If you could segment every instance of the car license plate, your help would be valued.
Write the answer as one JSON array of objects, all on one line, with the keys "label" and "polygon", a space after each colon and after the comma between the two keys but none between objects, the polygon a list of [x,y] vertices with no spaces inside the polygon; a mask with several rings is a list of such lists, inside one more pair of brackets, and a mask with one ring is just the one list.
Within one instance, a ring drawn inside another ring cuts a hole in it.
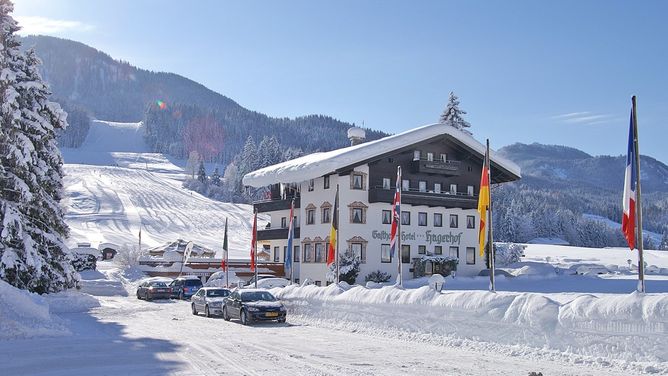
[{"label": "car license plate", "polygon": [[268,312],[264,315],[267,317],[275,317],[279,316],[278,312]]}]

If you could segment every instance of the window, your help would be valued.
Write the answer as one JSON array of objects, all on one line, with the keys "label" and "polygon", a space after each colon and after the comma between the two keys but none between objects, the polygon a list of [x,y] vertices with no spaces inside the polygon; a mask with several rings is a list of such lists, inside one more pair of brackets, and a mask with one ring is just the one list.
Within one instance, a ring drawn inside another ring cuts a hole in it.
[{"label": "window", "polygon": [[426,254],[426,245],[419,245],[418,248],[418,254]]},{"label": "window", "polygon": [[315,281],[315,285],[320,287],[322,282],[320,280],[316,280],[318,281]]},{"label": "window", "polygon": [[294,280],[294,284],[295,283],[299,285],[300,283],[300,279],[299,278],[295,278]]},{"label": "window", "polygon": [[443,153],[441,154],[440,155],[440,160],[443,162],[447,162],[447,154]]},{"label": "window", "polygon": [[427,190],[427,182],[425,181],[419,181],[418,184],[419,188],[419,192],[426,192]]},{"label": "window", "polygon": [[279,247],[277,246],[275,246],[274,249],[273,261],[275,262],[279,262]]},{"label": "window", "polygon": [[310,209],[306,211],[307,217],[307,225],[310,225],[315,223],[315,209]]},{"label": "window", "polygon": [[442,214],[440,213],[434,213],[434,226],[437,227],[442,227]]},{"label": "window", "polygon": [[362,174],[354,173],[352,175],[352,189],[360,190],[364,189],[363,185],[363,181],[364,177]]},{"label": "window", "polygon": [[437,255],[442,255],[443,251],[442,250],[442,246],[435,246],[434,249],[434,254]]},{"label": "window", "polygon": [[382,185],[383,189],[387,190],[391,189],[391,180],[388,178],[383,178],[382,183]]},{"label": "window", "polygon": [[450,184],[450,194],[457,194],[457,184]]},{"label": "window", "polygon": [[352,223],[363,223],[363,209],[361,208],[352,208]]},{"label": "window", "polygon": [[449,255],[450,257],[459,258],[459,247],[457,246],[450,246],[449,249]]},{"label": "window", "polygon": [[470,229],[475,229],[475,216],[467,216],[467,228]]},{"label": "window", "polygon": [[407,264],[411,263],[410,262],[410,245],[402,245],[401,248],[401,257],[402,263]]},{"label": "window", "polygon": [[392,215],[391,214],[391,210],[383,210],[382,213],[382,224],[391,224],[391,219]]},{"label": "window", "polygon": [[314,251],[313,244],[311,243],[305,243],[304,246],[304,255],[303,259],[305,263],[310,263],[314,262],[315,258],[314,255]]},{"label": "window", "polygon": [[325,175],[323,178],[323,188],[325,189],[329,189],[330,187],[330,177],[329,175]]},{"label": "window", "polygon": [[409,191],[410,187],[410,180],[406,179],[403,179],[402,182],[402,191]]},{"label": "window", "polygon": [[418,226],[427,226],[427,213],[425,212],[419,212],[418,215]]},{"label": "window", "polygon": [[281,228],[287,228],[287,222],[286,217],[282,217],[281,220]]},{"label": "window", "polygon": [[435,183],[434,186],[434,192],[438,194],[442,193],[441,192],[441,183]]},{"label": "window", "polygon": [[467,195],[470,196],[474,196],[474,186],[470,185],[468,185],[467,188]]},{"label": "window", "polygon": [[294,257],[294,262],[300,262],[300,246],[296,245],[295,247],[294,245],[294,253],[293,251]]},{"label": "window", "polygon": [[323,209],[322,207],[322,223],[330,223],[331,219],[330,216],[331,210],[332,209],[328,207],[324,207]]},{"label": "window", "polygon": [[414,155],[413,160],[418,161],[416,160],[420,160],[420,158],[421,154],[419,150],[415,150],[414,153]]},{"label": "window", "polygon": [[466,250],[466,263],[469,264],[475,264],[475,247],[467,247]]},{"label": "window", "polygon": [[323,263],[326,261],[324,247],[325,243],[317,242],[319,243],[315,243],[315,262],[318,263]]},{"label": "window", "polygon": [[287,252],[287,246],[284,246],[283,249],[283,259],[284,261],[288,259],[286,257],[287,255],[286,256]]},{"label": "window", "polygon": [[308,191],[313,191],[314,189],[314,179],[310,179],[308,183]]},{"label": "window", "polygon": [[410,225],[410,212],[408,211],[402,211],[401,214],[401,225]]},{"label": "window", "polygon": [[351,243],[350,247],[353,254],[359,258],[361,263],[366,263],[366,253],[362,243]]},{"label": "window", "polygon": [[381,262],[384,263],[391,263],[392,261],[390,249],[390,244],[381,244]]},{"label": "window", "polygon": [[427,155],[427,161],[433,161],[434,159],[434,154],[430,152],[428,152]]},{"label": "window", "polygon": [[454,214],[451,214],[450,217],[450,228],[458,228],[458,215]]}]

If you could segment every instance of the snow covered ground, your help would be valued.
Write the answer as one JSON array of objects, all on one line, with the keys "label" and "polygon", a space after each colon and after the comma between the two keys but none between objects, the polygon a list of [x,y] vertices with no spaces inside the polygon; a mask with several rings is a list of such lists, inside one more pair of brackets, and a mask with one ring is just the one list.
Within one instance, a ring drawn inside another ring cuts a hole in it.
[{"label": "snow covered ground", "polygon": [[162,154],[148,153],[142,137],[141,123],[118,123],[95,121],[81,149],[64,149],[65,193],[66,221],[72,231],[68,244],[75,247],[77,242],[88,242],[95,246],[102,242],[137,245],[140,225],[142,229],[142,247],[150,247],[178,239],[195,240],[200,244],[215,250],[222,250],[225,218],[229,219],[230,247],[230,258],[247,258],[252,210],[251,205],[222,203],[205,197],[181,187],[185,174],[178,161],[171,160]]},{"label": "snow covered ground", "polygon": [[[604,328],[593,327],[592,322],[575,319],[601,315],[593,321],[600,324],[601,317],[612,317],[604,307],[624,309],[622,303],[593,305],[585,301],[573,302],[570,310],[537,294],[492,294],[485,292],[450,292],[439,294],[425,289],[401,290],[391,287],[376,290],[357,287],[346,292],[336,286],[288,288],[281,293],[290,308],[288,324],[264,323],[245,328],[237,322],[191,315],[188,301],[141,301],[133,297],[138,275],[131,270],[123,271],[110,262],[100,262],[99,273],[86,273],[85,279],[118,281],[128,290],[120,295],[115,286],[94,296],[75,292],[66,293],[67,299],[41,298],[0,285],[0,307],[35,309],[6,299],[8,290],[29,300],[37,299],[45,325],[50,331],[0,339],[0,362],[4,374],[76,376],[98,374],[163,375],[263,375],[404,375],[427,374],[452,375],[527,375],[531,372],[541,372],[545,375],[622,375],[648,373],[668,374],[664,341],[651,357],[628,360],[661,339],[661,333],[643,333],[635,337],[622,330],[633,328],[610,325]],[[590,355],[540,345],[547,340],[563,343],[578,340],[569,331],[567,341],[552,336],[557,326],[580,322],[577,334],[586,339],[603,339],[599,344],[588,342],[599,354]],[[629,295],[621,298],[628,303],[634,300],[647,310],[646,319],[662,314],[658,307],[668,299],[664,296],[640,298]],[[34,327],[34,318],[15,314],[16,327]],[[562,324],[553,322],[556,311],[561,314]],[[626,354],[616,359],[608,358],[615,351]]]}]

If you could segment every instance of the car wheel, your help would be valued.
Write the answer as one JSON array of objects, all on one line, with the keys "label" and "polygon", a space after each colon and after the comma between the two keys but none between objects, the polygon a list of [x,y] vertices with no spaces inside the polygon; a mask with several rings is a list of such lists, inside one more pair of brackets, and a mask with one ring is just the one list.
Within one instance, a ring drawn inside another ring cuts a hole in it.
[{"label": "car wheel", "polygon": [[141,296],[139,292],[137,292],[136,297],[137,295],[137,299],[141,300]]},{"label": "car wheel", "polygon": [[226,321],[230,321],[230,317],[229,315],[226,307],[223,307],[223,310],[222,315],[224,320]]},{"label": "car wheel", "polygon": [[240,320],[242,325],[249,325],[250,321],[248,317],[247,312],[244,310],[242,310],[240,314]]},{"label": "car wheel", "polygon": [[184,300],[184,296],[182,290],[179,294],[179,300]]},{"label": "car wheel", "polygon": [[192,305],[191,303],[192,313],[193,315],[197,315],[198,313],[194,303]]},{"label": "car wheel", "polygon": [[205,308],[205,316],[207,317],[211,317],[208,305],[206,305]]}]

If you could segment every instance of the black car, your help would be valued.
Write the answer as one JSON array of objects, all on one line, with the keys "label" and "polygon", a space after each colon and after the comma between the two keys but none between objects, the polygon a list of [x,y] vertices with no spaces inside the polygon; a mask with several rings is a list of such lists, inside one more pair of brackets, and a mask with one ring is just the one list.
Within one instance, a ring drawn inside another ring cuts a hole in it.
[{"label": "black car", "polygon": [[281,302],[276,299],[272,294],[265,290],[252,289],[236,290],[230,295],[224,303],[222,315],[224,319],[228,321],[232,318],[238,318],[244,326],[256,321],[275,320],[282,323],[286,321],[286,309]]},{"label": "black car", "polygon": [[203,285],[200,279],[196,277],[178,277],[171,282],[169,286],[172,290],[171,295],[172,298],[177,298],[182,300],[190,297],[196,293]]},{"label": "black car", "polygon": [[161,281],[145,281],[139,285],[138,289],[136,294],[138,299],[145,299],[148,301],[155,299],[169,299],[171,294],[171,288],[169,288],[165,282]]}]

